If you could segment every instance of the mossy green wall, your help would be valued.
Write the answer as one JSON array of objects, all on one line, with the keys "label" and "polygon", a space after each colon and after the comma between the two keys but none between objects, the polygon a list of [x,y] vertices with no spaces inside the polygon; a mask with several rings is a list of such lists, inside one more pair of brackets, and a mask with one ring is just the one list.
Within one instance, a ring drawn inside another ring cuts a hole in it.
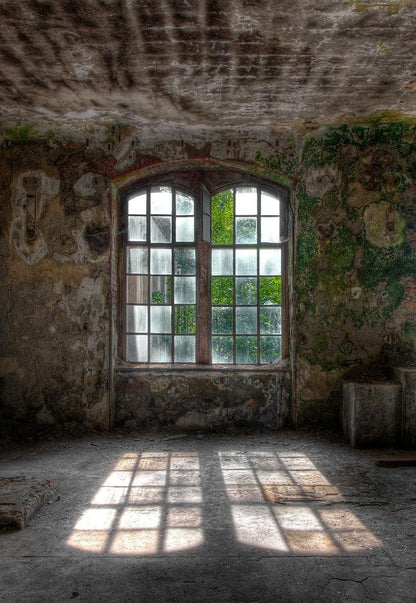
[{"label": "mossy green wall", "polygon": [[332,127],[304,139],[296,156],[289,147],[279,156],[265,157],[259,154],[258,161],[273,170],[284,168],[284,175],[291,179],[293,194],[292,208],[295,217],[294,306],[296,318],[295,337],[298,369],[297,392],[300,415],[309,416],[311,408],[317,418],[316,400],[332,400],[335,412],[342,374],[353,367],[384,366],[407,364],[415,362],[416,276],[416,126],[400,121],[369,126],[347,126]]}]

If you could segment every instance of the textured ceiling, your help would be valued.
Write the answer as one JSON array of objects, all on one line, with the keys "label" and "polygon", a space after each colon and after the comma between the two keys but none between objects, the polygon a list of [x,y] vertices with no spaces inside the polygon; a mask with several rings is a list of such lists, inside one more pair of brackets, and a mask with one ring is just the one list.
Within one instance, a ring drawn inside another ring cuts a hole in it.
[{"label": "textured ceiling", "polygon": [[333,123],[383,110],[398,112],[402,115],[416,116],[416,2],[403,0],[372,3],[335,0],[0,0],[0,124],[47,122],[53,124],[122,123],[135,125],[180,124],[228,127],[280,125],[287,126],[302,122]]}]

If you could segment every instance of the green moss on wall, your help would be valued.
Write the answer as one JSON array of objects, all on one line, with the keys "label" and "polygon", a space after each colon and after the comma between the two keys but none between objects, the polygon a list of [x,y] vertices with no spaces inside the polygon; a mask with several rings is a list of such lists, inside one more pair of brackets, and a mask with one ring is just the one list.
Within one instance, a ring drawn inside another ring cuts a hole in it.
[{"label": "green moss on wall", "polygon": [[299,356],[328,372],[336,366],[345,366],[415,354],[415,332],[409,325],[409,295],[404,305],[406,284],[416,273],[416,198],[413,192],[416,188],[416,124],[402,119],[390,120],[393,116],[385,112],[378,112],[362,123],[344,124],[330,128],[306,139],[298,162],[291,149],[266,158],[258,153],[257,160],[274,174],[282,174],[291,181],[295,197],[296,213],[295,285],[298,338],[297,347]]},{"label": "green moss on wall", "polygon": [[399,281],[402,277],[411,275],[416,273],[416,255],[407,242],[399,246],[387,248],[380,248],[367,244],[364,245],[364,253],[361,266],[357,270],[357,276],[361,285],[366,288],[375,288],[380,282],[394,283]]}]

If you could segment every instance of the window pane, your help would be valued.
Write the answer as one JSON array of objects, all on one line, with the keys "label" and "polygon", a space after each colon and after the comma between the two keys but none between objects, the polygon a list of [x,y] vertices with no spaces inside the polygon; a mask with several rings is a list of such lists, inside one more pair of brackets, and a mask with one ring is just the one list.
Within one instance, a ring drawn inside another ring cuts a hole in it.
[{"label": "window pane", "polygon": [[257,249],[236,249],[236,275],[257,275]]},{"label": "window pane", "polygon": [[212,197],[211,208],[211,229],[212,233],[211,242],[215,245],[233,245],[233,239],[234,205],[232,190],[227,190],[216,194]]},{"label": "window pane", "polygon": [[217,364],[228,364],[233,363],[233,337],[228,337],[218,336],[212,338],[212,363]]},{"label": "window pane", "polygon": [[176,215],[194,215],[194,200],[191,196],[184,194],[186,193],[176,192]]},{"label": "window pane", "polygon": [[236,189],[236,215],[257,215],[257,188],[253,187],[240,187]]},{"label": "window pane", "polygon": [[136,247],[129,247],[127,251],[127,272],[135,274],[146,274],[148,271],[148,251],[146,248]]},{"label": "window pane", "polygon": [[272,218],[268,217],[266,218],[261,218],[261,242],[272,243],[278,243],[280,240],[280,217]]},{"label": "window pane", "polygon": [[278,198],[262,190],[261,195],[261,215],[280,215],[280,202]]},{"label": "window pane", "polygon": [[253,334],[257,333],[257,308],[253,307],[236,307],[236,333],[245,334]]},{"label": "window pane", "polygon": [[151,217],[151,243],[170,243],[172,240],[172,219],[169,217]]},{"label": "window pane", "polygon": [[143,192],[134,196],[128,200],[128,213],[133,214],[146,215],[147,211],[146,202],[147,193]]},{"label": "window pane", "polygon": [[236,337],[236,362],[240,364],[257,364],[257,337],[243,337],[239,336],[241,337]]},{"label": "window pane", "polygon": [[194,304],[196,300],[196,281],[195,277],[175,277],[174,282],[174,304]]},{"label": "window pane", "polygon": [[215,306],[216,305],[229,305],[233,304],[233,281],[232,277],[211,277],[211,304]]},{"label": "window pane", "polygon": [[128,219],[128,237],[129,241],[146,241],[147,231],[147,218],[144,216],[130,216]]},{"label": "window pane", "polygon": [[233,308],[225,308],[222,307],[218,308],[212,308],[212,333],[217,334],[228,334],[233,333]]},{"label": "window pane", "polygon": [[281,275],[281,249],[260,249],[260,275]]},{"label": "window pane", "polygon": [[281,337],[265,336],[260,336],[260,364],[267,364],[276,362],[280,359],[281,355]]},{"label": "window pane", "polygon": [[281,334],[281,307],[265,307],[260,309],[260,332],[266,334]]},{"label": "window pane", "polygon": [[171,249],[165,249],[151,249],[151,274],[172,274],[172,266],[171,261],[172,253]]},{"label": "window pane", "polygon": [[171,362],[171,346],[172,340],[171,336],[159,335],[154,335],[149,339],[151,339],[150,346],[150,360],[153,362]]},{"label": "window pane", "polygon": [[281,304],[282,296],[282,280],[280,276],[278,277],[259,277],[259,301],[260,305]]},{"label": "window pane", "polygon": [[212,275],[233,275],[233,249],[213,249],[211,257],[212,259],[212,265],[211,267]]},{"label": "window pane", "polygon": [[156,187],[151,188],[150,206],[151,214],[161,214],[167,215],[172,213],[172,192],[170,187]]},{"label": "window pane", "polygon": [[236,300],[236,304],[243,305],[253,305],[257,304],[257,278],[251,278],[237,277],[235,280]]},{"label": "window pane", "polygon": [[141,335],[126,335],[126,348],[127,346],[126,354],[127,360],[133,362],[148,362],[148,337]]},{"label": "window pane", "polygon": [[177,275],[192,275],[196,274],[195,248],[176,248],[174,251],[174,273]]},{"label": "window pane", "polygon": [[128,303],[137,303],[148,304],[148,276],[127,276],[127,293],[126,297]]},{"label": "window pane", "polygon": [[153,276],[155,277],[151,277],[150,290],[150,298],[152,304],[170,304],[172,301],[173,279],[172,277],[165,277],[163,276],[159,277]]},{"label": "window pane", "polygon": [[182,218],[178,217],[176,220],[176,242],[193,242],[195,238],[194,231],[194,217]]},{"label": "window pane", "polygon": [[148,329],[148,323],[147,306],[128,305],[126,309],[126,331],[133,333],[147,333]]},{"label": "window pane", "polygon": [[250,244],[257,243],[257,218],[236,218],[236,244]]},{"label": "window pane", "polygon": [[176,336],[174,339],[174,346],[175,362],[187,362],[194,363],[195,361],[196,338],[193,336]]},{"label": "window pane", "polygon": [[153,333],[171,333],[171,306],[151,306],[151,326],[150,331]]},{"label": "window pane", "polygon": [[174,332],[180,334],[192,334],[196,333],[196,307],[193,305],[183,305],[175,307],[175,311]]}]

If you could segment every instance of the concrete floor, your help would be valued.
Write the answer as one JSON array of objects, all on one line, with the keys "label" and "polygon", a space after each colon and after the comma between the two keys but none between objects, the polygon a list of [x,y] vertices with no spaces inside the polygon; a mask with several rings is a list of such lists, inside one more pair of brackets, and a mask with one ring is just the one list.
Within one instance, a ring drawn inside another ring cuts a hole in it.
[{"label": "concrete floor", "polygon": [[379,469],[373,462],[379,458],[411,458],[410,452],[352,450],[336,436],[319,436],[296,432],[281,432],[273,434],[227,436],[217,435],[174,438],[151,434],[94,436],[76,440],[47,441],[31,445],[3,447],[0,464],[0,476],[25,475],[32,478],[49,479],[60,493],[60,499],[41,508],[25,529],[0,531],[0,600],[14,602],[82,601],[169,602],[224,601],[247,602],[336,602],[345,601],[416,602],[416,468]]}]

